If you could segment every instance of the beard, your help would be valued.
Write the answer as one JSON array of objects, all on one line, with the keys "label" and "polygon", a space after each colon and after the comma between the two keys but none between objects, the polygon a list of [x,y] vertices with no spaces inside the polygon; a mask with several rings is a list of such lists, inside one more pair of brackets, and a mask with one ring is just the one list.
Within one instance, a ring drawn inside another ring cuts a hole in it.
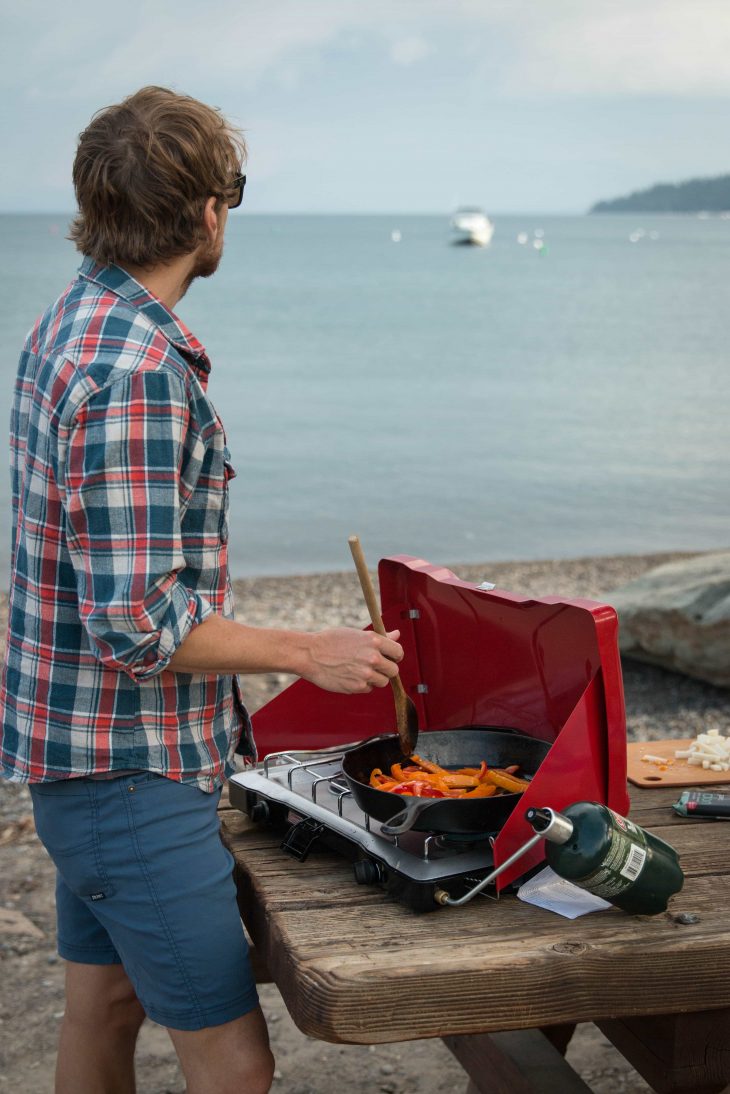
[{"label": "beard", "polygon": [[183,296],[194,280],[198,278],[206,278],[212,276],[218,268],[223,252],[223,240],[218,243],[208,243],[197,251],[194,263],[183,285]]}]

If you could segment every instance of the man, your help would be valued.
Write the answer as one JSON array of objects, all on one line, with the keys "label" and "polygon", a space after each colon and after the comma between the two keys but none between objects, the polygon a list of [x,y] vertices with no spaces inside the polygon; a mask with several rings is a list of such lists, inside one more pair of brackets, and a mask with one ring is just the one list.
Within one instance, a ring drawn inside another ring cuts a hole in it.
[{"label": "man", "polygon": [[38,832],[57,867],[58,952],[67,960],[66,1003],[55,1082],[58,1094],[127,1094],[134,1090],[133,1052],[145,1014],[168,1028],[191,1094],[255,1094],[269,1090],[273,1065],[236,905],[230,858],[219,839],[215,805],[236,751],[253,756],[253,744],[235,673],[291,671],[326,689],[354,694],[387,685],[403,655],[396,630],[386,638],[346,628],[310,633],[256,629],[234,622],[227,556],[228,479],[232,474],[223,428],[206,394],[210,364],[202,346],[172,312],[193,280],[217,270],[229,210],[241,204],[244,141],[215,109],[166,89],[149,87],[96,115],[80,138],[73,174],[79,210],[70,235],[85,258],[78,276],[36,323],[21,354],[11,421],[13,507],[10,624],[0,696],[1,751],[4,776],[30,783]]}]

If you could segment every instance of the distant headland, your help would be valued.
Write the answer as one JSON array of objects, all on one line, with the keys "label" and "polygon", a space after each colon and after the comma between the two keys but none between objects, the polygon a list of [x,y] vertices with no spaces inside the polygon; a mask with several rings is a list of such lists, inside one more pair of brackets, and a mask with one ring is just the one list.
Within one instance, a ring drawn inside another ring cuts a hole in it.
[{"label": "distant headland", "polygon": [[661,183],[644,190],[634,192],[628,195],[610,200],[599,201],[590,208],[589,213],[636,212],[659,213],[674,213],[725,212],[730,210],[730,174],[709,178],[698,178],[679,183]]}]

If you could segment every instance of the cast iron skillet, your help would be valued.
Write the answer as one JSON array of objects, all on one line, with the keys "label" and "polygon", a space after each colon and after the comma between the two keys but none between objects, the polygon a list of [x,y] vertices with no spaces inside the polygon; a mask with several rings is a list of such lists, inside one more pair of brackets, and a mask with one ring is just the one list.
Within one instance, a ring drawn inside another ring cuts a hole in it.
[{"label": "cast iron skillet", "polygon": [[[494,832],[502,826],[519,801],[520,794],[507,794],[472,800],[404,797],[370,787],[369,780],[372,769],[378,767],[387,773],[394,762],[405,762],[396,735],[374,738],[346,752],[342,764],[343,773],[354,798],[365,813],[386,824],[381,831],[395,836],[410,829],[447,834]],[[521,777],[534,775],[550,748],[549,744],[511,728],[479,726],[421,733],[416,750],[419,756],[448,768],[478,767],[483,759],[489,766],[502,767],[519,764]]]}]

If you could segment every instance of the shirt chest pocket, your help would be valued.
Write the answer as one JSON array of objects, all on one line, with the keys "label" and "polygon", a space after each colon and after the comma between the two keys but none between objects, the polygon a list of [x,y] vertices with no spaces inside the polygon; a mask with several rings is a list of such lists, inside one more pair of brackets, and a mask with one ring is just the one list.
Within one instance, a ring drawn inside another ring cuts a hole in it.
[{"label": "shirt chest pocket", "polygon": [[197,467],[193,467],[194,474],[184,506],[181,504],[182,515],[181,524],[184,551],[189,560],[196,559],[196,565],[207,565],[203,556],[228,541],[229,482],[236,474],[222,429],[217,431],[209,438]]},{"label": "shirt chest pocket", "polygon": [[231,460],[231,455],[227,445],[228,444],[224,444],[223,453],[223,496],[220,517],[219,533],[221,542],[225,544],[228,542],[229,489],[229,484],[232,479],[236,477],[236,472]]}]

